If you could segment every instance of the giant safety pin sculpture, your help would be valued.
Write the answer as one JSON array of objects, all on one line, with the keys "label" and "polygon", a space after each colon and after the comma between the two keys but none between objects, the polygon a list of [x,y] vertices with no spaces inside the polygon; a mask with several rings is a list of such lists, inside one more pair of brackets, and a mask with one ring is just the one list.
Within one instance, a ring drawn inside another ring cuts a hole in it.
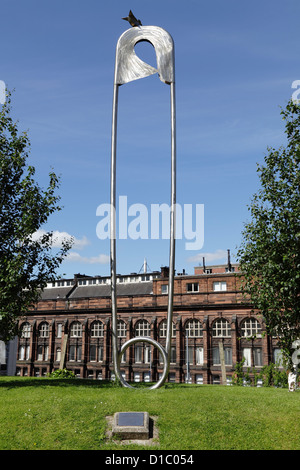
[{"label": "giant safety pin sculpture", "polygon": [[[150,389],[159,388],[165,381],[169,372],[172,325],[175,255],[175,219],[176,197],[176,126],[175,93],[174,47],[173,40],[169,33],[160,27],[152,26],[138,26],[124,32],[119,38],[116,49],[113,104],[112,125],[111,158],[110,230],[110,251],[112,322],[112,342],[114,367],[116,376],[125,387],[134,388],[126,382],[121,373],[120,368],[121,357],[128,347],[138,342],[145,342],[157,348],[162,355],[164,364],[163,373],[159,380]],[[118,90],[120,86],[135,80],[149,76],[156,73],[160,74],[159,79],[170,86],[171,114],[171,193],[170,216],[170,240],[167,326],[166,344],[165,348],[152,338],[141,336],[133,338],[124,343],[119,351],[117,337],[117,303],[116,280],[116,158],[117,124]],[[157,70],[137,57],[134,50],[135,45],[142,41],[146,41],[151,43],[155,49],[157,62]]]}]

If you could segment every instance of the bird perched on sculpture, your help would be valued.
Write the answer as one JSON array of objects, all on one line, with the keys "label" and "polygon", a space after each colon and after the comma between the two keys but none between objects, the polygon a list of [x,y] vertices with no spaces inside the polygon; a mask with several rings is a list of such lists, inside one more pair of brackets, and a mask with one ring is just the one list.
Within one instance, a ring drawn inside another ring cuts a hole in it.
[{"label": "bird perched on sculpture", "polygon": [[141,21],[134,16],[131,10],[130,9],[129,15],[121,19],[128,21],[132,27],[142,26],[142,25]]}]

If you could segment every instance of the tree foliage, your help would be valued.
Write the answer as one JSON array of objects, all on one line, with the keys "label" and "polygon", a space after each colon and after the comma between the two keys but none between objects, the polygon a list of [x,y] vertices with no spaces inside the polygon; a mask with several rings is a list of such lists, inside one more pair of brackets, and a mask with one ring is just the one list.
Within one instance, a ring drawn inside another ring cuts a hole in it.
[{"label": "tree foliage", "polygon": [[53,232],[47,232],[37,240],[33,235],[48,219],[51,214],[62,209],[59,204],[60,197],[55,194],[59,184],[59,179],[53,171],[49,175],[50,181],[47,189],[42,189],[34,179],[35,171],[34,167],[27,164],[30,143],[26,132],[18,133],[18,123],[14,122],[11,116],[11,96],[8,92],[7,100],[0,111],[0,337],[6,341],[13,337],[17,332],[18,319],[38,300],[41,289],[50,281],[54,279],[55,273],[71,246],[71,240],[66,240],[62,243],[62,247],[55,255],[52,250],[53,240]]},{"label": "tree foliage", "polygon": [[287,145],[277,149],[269,148],[263,165],[258,165],[258,173],[262,188],[253,196],[249,208],[251,215],[251,221],[245,224],[242,234],[242,242],[237,255],[244,278],[242,282],[242,289],[246,296],[250,297],[253,307],[259,311],[265,319],[268,333],[277,337],[287,359],[291,358],[293,341],[300,337],[300,106],[290,100],[285,108],[280,111],[285,124],[285,131],[287,138]]}]

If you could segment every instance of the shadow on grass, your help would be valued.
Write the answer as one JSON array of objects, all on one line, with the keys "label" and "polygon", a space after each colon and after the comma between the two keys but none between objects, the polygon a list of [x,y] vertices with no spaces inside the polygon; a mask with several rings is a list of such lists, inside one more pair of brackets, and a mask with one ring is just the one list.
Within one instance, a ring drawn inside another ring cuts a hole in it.
[{"label": "shadow on grass", "polygon": [[[82,386],[94,388],[100,388],[123,389],[124,387],[112,381],[104,380],[85,379],[75,378],[70,379],[54,378],[20,377],[9,377],[0,377],[0,388],[6,388],[8,389],[26,387],[55,387]],[[162,389],[193,388],[197,387],[197,385],[166,383],[161,387]],[[130,383],[135,390],[149,390],[151,383]]]},{"label": "shadow on grass", "polygon": [[96,388],[116,388],[111,382],[107,381],[98,381],[90,379],[70,379],[48,378],[24,378],[26,377],[18,378],[13,377],[11,378],[5,378],[5,380],[0,379],[0,388],[8,388],[35,387],[53,387],[84,386]]}]

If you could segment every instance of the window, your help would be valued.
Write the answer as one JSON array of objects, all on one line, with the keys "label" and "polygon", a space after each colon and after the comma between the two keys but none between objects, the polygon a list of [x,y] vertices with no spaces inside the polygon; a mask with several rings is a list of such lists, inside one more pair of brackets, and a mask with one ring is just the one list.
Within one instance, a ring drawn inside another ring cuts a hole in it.
[{"label": "window", "polygon": [[25,346],[20,346],[19,351],[19,360],[24,360],[25,358]]},{"label": "window", "polygon": [[192,346],[187,346],[189,347],[185,349],[185,356],[186,364],[192,364],[194,363],[194,359],[193,355],[194,349]]},{"label": "window", "polygon": [[[176,364],[176,348],[175,346],[171,346],[170,357],[170,363],[175,364]],[[161,366],[164,362],[164,360],[162,355],[159,351],[159,363]]]},{"label": "window", "polygon": [[260,348],[253,348],[253,358],[251,348],[244,348],[243,351],[243,357],[245,361],[243,365],[245,367],[251,367],[253,361],[253,366],[259,367],[262,366],[262,349]]},{"label": "window", "polygon": [[135,355],[135,363],[142,363],[142,346],[140,344],[136,344],[134,349]]},{"label": "window", "polygon": [[127,330],[125,321],[121,320],[118,320],[117,325],[117,334],[119,338],[122,337],[126,337],[126,330]]},{"label": "window", "polygon": [[[159,337],[161,338],[165,338],[167,335],[167,320],[163,320],[160,324],[159,329]],[[176,336],[176,327],[173,321],[172,323],[172,331],[171,335],[174,339]]]},{"label": "window", "polygon": [[165,285],[161,285],[161,294],[168,294],[168,284],[163,284]]},{"label": "window", "polygon": [[196,364],[199,365],[203,365],[204,361],[204,354],[203,354],[204,352],[203,347],[196,347]]},{"label": "window", "polygon": [[213,324],[212,333],[213,337],[230,337],[231,335],[231,329],[230,325],[228,321],[222,318],[221,319],[217,319]]},{"label": "window", "polygon": [[235,268],[233,267],[230,268],[226,267],[225,270],[226,273],[235,272]]},{"label": "window", "polygon": [[135,344],[134,352],[135,354],[135,363],[141,363],[150,364],[151,358],[151,350],[150,345],[146,344],[145,346],[143,343],[138,343],[140,344]]},{"label": "window", "polygon": [[134,372],[134,382],[140,382],[140,373],[136,372]]},{"label": "window", "polygon": [[22,332],[21,337],[24,338],[30,338],[30,334],[31,330],[30,324],[27,322],[22,325]]},{"label": "window", "polygon": [[143,381],[146,382],[150,382],[150,372],[144,372],[143,375]]},{"label": "window", "polygon": [[98,361],[101,362],[103,361],[104,351],[104,349],[102,345],[98,347]]},{"label": "window", "polygon": [[56,351],[56,361],[59,362],[61,361],[61,348],[57,348]]},{"label": "window", "polygon": [[90,345],[90,349],[89,360],[90,362],[94,362],[96,361],[96,357],[97,347],[96,345]]},{"label": "window", "polygon": [[232,348],[230,347],[225,347],[224,350],[225,361],[225,365],[231,365],[232,363]]},{"label": "window", "polygon": [[62,324],[60,323],[58,324],[57,325],[57,336],[58,338],[62,337]]},{"label": "window", "polygon": [[144,350],[144,363],[149,364],[150,364],[151,358],[151,350],[150,345],[145,345]]},{"label": "window", "polygon": [[135,335],[138,336],[150,336],[150,324],[145,320],[142,320],[138,321],[135,327]]},{"label": "window", "polygon": [[251,348],[243,348],[242,352],[243,356],[243,359],[245,359],[243,366],[246,367],[251,367]]},{"label": "window", "polygon": [[49,347],[47,346],[39,345],[37,349],[37,361],[43,361],[43,360],[47,361],[48,359],[48,355]]},{"label": "window", "polygon": [[39,345],[41,346],[38,346],[37,353],[37,359],[38,361],[42,361],[43,359],[43,346]]},{"label": "window", "polygon": [[170,383],[174,383],[176,382],[176,378],[175,373],[171,372],[170,374],[169,372],[168,380]]},{"label": "window", "polygon": [[203,374],[196,374],[196,384],[203,384]]},{"label": "window", "polygon": [[70,331],[70,336],[73,337],[82,337],[82,326],[80,322],[76,321],[71,324]]},{"label": "window", "polygon": [[71,345],[70,344],[69,351],[69,361],[75,361],[80,362],[81,360],[82,350],[81,346]]},{"label": "window", "polygon": [[213,282],[213,291],[217,292],[222,291],[226,291],[227,289],[227,283],[224,281],[219,281],[217,282]]},{"label": "window", "polygon": [[171,346],[170,357],[170,363],[175,364],[176,362],[176,348],[175,346]]},{"label": "window", "polygon": [[219,385],[220,383],[220,376],[218,375],[213,375],[212,378],[212,383],[215,385]]},{"label": "window", "polygon": [[49,337],[49,327],[48,323],[44,322],[42,322],[39,326],[39,336],[43,338]]},{"label": "window", "polygon": [[284,365],[284,361],[283,359],[284,357],[281,349],[277,348],[276,347],[273,351],[273,360],[275,364],[279,367],[283,367]]},{"label": "window", "polygon": [[100,321],[95,321],[91,324],[91,327],[90,331],[91,337],[103,337],[104,333],[104,326],[102,322]]},{"label": "window", "polygon": [[72,344],[69,348],[69,361],[75,361],[75,357],[76,347],[73,345]]},{"label": "window", "polygon": [[254,366],[258,367],[262,366],[262,349],[260,348],[253,348],[253,356]]},{"label": "window", "polygon": [[77,361],[81,361],[82,357],[82,348],[81,346],[77,346],[77,351],[76,349],[77,357]]},{"label": "window", "polygon": [[[225,347],[224,350],[224,357],[225,365],[231,365],[232,363],[232,348],[228,347]],[[213,365],[219,365],[221,364],[220,353],[219,347],[214,347],[213,350]]]},{"label": "window", "polygon": [[214,347],[213,349],[213,353],[212,357],[213,361],[213,365],[220,365],[221,361],[220,360],[220,356],[219,349],[218,347]]},{"label": "window", "polygon": [[185,328],[186,335],[189,337],[202,337],[203,335],[203,327],[200,321],[196,319],[192,319],[187,321]]},{"label": "window", "polygon": [[261,328],[260,324],[257,319],[251,318],[247,318],[249,319],[244,320],[241,325],[241,336],[243,337],[256,336],[261,337]]},{"label": "window", "polygon": [[197,283],[188,283],[186,286],[187,293],[188,292],[198,292],[199,290],[199,284]]}]

